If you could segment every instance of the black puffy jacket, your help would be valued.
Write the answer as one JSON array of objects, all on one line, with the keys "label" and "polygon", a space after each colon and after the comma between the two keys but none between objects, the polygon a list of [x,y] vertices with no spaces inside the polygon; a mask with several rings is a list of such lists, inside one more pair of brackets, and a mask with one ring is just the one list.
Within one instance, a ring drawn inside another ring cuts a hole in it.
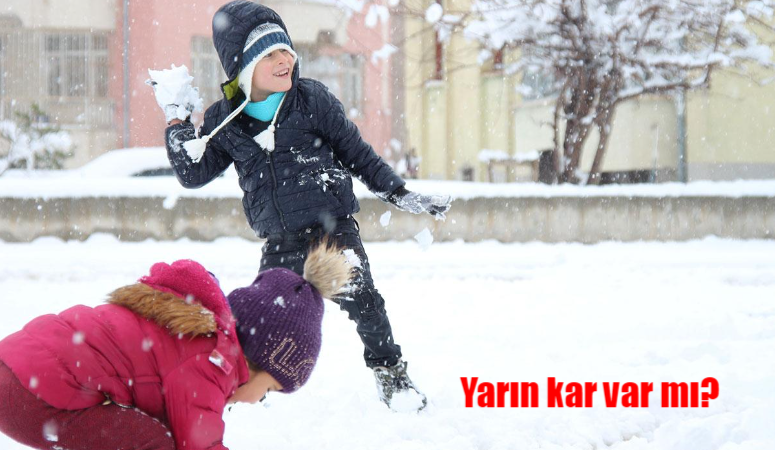
[{"label": "black puffy jacket", "polygon": [[[168,127],[166,131],[167,150],[170,161],[180,183],[187,188],[201,187],[220,175],[233,161],[243,193],[243,206],[250,225],[258,236],[303,230],[357,212],[359,205],[354,195],[351,175],[357,176],[373,192],[385,198],[405,183],[361,136],[356,126],[347,118],[343,106],[323,84],[314,80],[298,78],[298,61],[293,70],[293,84],[281,106],[275,126],[275,151],[266,152],[233,120],[211,138],[201,160],[194,164],[181,145],[195,136],[194,127],[189,121]],[[229,80],[222,87],[225,96],[206,110],[200,135],[210,134],[245,97],[236,86],[243,46],[250,31],[262,23],[273,22],[286,29],[280,17],[269,8],[249,1],[236,1],[223,6],[216,14],[213,21],[213,41]]]}]

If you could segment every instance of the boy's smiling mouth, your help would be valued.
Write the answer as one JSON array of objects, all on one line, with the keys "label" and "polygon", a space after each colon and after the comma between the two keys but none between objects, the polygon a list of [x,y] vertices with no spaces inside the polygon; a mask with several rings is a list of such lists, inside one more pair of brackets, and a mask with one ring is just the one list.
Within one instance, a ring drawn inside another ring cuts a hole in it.
[{"label": "boy's smiling mouth", "polygon": [[289,73],[289,69],[286,69],[274,74],[274,76],[279,77],[284,77],[288,75]]}]

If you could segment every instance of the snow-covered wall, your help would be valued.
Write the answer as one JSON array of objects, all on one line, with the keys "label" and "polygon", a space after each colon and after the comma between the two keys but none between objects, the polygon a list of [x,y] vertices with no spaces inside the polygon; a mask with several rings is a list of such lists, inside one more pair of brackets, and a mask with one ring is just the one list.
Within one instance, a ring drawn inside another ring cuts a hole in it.
[{"label": "snow-covered wall", "polygon": [[[360,198],[361,211],[356,217],[360,224],[363,239],[367,241],[408,240],[428,227],[436,241],[477,241],[493,239],[505,242],[543,241],[547,242],[652,241],[690,240],[712,235],[740,239],[772,239],[775,235],[775,198],[763,195],[736,197],[727,196],[641,196],[631,197],[614,195],[578,196],[571,195],[552,196],[533,195],[514,197],[505,196],[457,198],[445,222],[401,212],[373,197]],[[246,223],[239,198],[232,197],[181,197],[147,196],[44,198],[0,197],[0,240],[29,242],[40,236],[55,236],[64,239],[85,239],[93,233],[111,233],[123,240],[134,241],[147,239],[170,240],[186,237],[195,240],[211,240],[224,236],[255,238]]]}]

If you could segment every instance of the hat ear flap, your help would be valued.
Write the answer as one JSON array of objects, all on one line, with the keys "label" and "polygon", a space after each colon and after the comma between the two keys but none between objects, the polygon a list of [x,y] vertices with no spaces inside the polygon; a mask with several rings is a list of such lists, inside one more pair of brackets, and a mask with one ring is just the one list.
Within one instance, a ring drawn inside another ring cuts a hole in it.
[{"label": "hat ear flap", "polygon": [[259,58],[257,58],[252,61],[239,73],[238,78],[238,85],[239,87],[245,95],[247,100],[250,101],[251,94],[252,90],[252,84],[253,74],[256,66],[258,62]]}]

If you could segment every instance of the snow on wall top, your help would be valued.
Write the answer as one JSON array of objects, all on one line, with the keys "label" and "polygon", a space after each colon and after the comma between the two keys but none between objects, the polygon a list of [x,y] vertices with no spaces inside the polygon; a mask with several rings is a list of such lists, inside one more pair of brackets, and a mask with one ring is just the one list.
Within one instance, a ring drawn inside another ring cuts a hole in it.
[{"label": "snow on wall top", "polygon": [[[455,199],[489,198],[564,197],[668,197],[689,196],[712,197],[775,197],[775,180],[747,180],[718,182],[700,181],[685,184],[675,183],[628,185],[615,185],[588,187],[572,185],[553,186],[533,183],[485,183],[450,181],[410,180],[406,183],[408,189],[428,194],[449,194]],[[36,176],[33,171],[26,176],[0,177],[0,198],[44,198],[127,197],[153,197],[174,198],[187,197],[210,198],[241,198],[242,193],[234,176],[225,176],[217,179],[201,189],[189,190],[182,188],[173,177],[95,178]],[[355,182],[355,193],[358,198],[376,198],[363,184]]]}]

